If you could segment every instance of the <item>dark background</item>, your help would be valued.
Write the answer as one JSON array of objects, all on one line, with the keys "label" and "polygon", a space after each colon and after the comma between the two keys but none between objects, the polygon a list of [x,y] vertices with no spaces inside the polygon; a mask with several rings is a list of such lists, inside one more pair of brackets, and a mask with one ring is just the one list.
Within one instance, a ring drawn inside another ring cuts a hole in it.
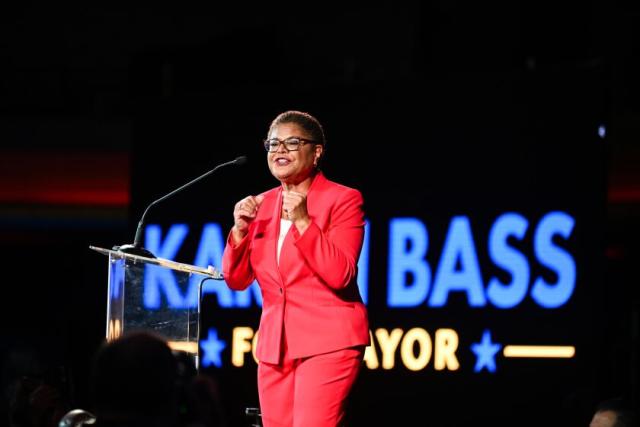
[{"label": "dark background", "polygon": [[[78,407],[88,407],[87,378],[91,358],[105,334],[106,260],[87,249],[90,244],[107,247],[132,241],[135,225],[146,203],[217,164],[243,154],[251,161],[242,171],[228,170],[153,210],[150,222],[217,221],[228,227],[233,201],[275,184],[265,167],[260,142],[270,121],[278,112],[294,108],[312,112],[324,123],[329,140],[325,169],[328,177],[363,190],[369,219],[380,228],[392,216],[419,216],[443,232],[451,215],[468,214],[486,224],[506,210],[525,212],[530,221],[551,209],[575,212],[579,228],[571,247],[578,253],[586,288],[562,324],[590,349],[574,371],[561,372],[553,385],[535,387],[518,401],[521,383],[542,371],[505,378],[413,378],[367,375],[356,385],[351,422],[355,425],[397,421],[458,425],[468,422],[532,422],[550,413],[557,421],[585,425],[597,400],[621,394],[638,403],[637,340],[638,294],[634,287],[640,179],[637,169],[639,128],[638,43],[636,5],[598,1],[562,5],[523,1],[489,5],[470,2],[434,2],[387,6],[156,6],[69,6],[46,3],[4,7],[0,16],[0,142],[0,222],[3,266],[2,355],[5,362],[18,346],[35,343],[53,364],[64,365],[73,379],[72,394]],[[410,312],[395,316],[382,310],[372,323],[388,328],[414,318]],[[251,400],[251,386],[228,375],[229,389]],[[384,266],[382,243],[371,261]],[[597,137],[600,125],[606,126],[606,138]],[[523,311],[519,322],[533,312]],[[245,403],[231,402],[230,410]]]}]

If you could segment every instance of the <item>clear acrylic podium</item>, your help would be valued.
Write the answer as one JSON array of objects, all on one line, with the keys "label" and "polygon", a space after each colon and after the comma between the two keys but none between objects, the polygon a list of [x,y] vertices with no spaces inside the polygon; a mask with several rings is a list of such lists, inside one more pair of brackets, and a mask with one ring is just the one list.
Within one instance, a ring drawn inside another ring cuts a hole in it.
[{"label": "clear acrylic podium", "polygon": [[[110,341],[120,337],[123,333],[135,330],[143,330],[152,332],[164,338],[173,350],[185,352],[192,356],[197,367],[198,357],[199,319],[202,281],[208,279],[223,280],[222,273],[191,265],[160,258],[150,258],[108,249],[90,246],[92,250],[108,256],[109,260],[107,306],[106,338]],[[151,274],[160,274],[165,277],[170,274],[179,289],[187,289],[194,274],[198,280],[197,305],[184,308],[169,307],[166,303],[151,307],[148,302],[148,295],[145,295],[145,276]]]}]

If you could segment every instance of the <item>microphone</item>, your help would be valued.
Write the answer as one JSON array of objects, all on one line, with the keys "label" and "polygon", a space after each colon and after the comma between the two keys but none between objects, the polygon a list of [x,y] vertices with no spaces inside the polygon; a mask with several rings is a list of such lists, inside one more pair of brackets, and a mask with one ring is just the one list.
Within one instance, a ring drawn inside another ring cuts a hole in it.
[{"label": "microphone", "polygon": [[210,175],[219,169],[226,166],[233,165],[244,165],[247,161],[247,156],[240,156],[235,159],[218,165],[211,170],[176,189],[149,204],[145,210],[137,226],[133,244],[129,244],[113,247],[114,250],[150,258],[156,258],[156,256],[141,245],[142,229],[144,225],[144,221],[147,213],[151,207],[165,200]]}]

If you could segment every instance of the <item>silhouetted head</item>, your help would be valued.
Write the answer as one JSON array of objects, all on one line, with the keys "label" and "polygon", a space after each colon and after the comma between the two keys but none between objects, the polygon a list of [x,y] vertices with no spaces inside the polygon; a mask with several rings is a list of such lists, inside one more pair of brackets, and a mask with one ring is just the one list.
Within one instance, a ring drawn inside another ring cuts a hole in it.
[{"label": "silhouetted head", "polygon": [[618,398],[614,398],[603,401],[598,404],[594,415],[590,423],[590,427],[633,427],[637,426],[636,416],[628,403],[624,399]]},{"label": "silhouetted head", "polygon": [[94,361],[92,379],[93,405],[99,424],[119,423],[123,424],[142,423],[146,425],[159,426],[172,424],[176,417],[177,397],[176,385],[178,376],[176,359],[165,341],[159,337],[146,332],[133,332],[102,346],[98,351]]}]

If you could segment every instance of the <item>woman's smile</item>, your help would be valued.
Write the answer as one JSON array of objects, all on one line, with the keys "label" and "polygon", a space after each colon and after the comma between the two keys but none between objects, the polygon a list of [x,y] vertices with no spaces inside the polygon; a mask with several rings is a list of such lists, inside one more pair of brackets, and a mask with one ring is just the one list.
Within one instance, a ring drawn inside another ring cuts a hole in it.
[{"label": "woman's smile", "polygon": [[292,161],[292,160],[284,156],[276,156],[274,159],[274,164],[275,162],[277,166],[285,166],[289,165]]}]

